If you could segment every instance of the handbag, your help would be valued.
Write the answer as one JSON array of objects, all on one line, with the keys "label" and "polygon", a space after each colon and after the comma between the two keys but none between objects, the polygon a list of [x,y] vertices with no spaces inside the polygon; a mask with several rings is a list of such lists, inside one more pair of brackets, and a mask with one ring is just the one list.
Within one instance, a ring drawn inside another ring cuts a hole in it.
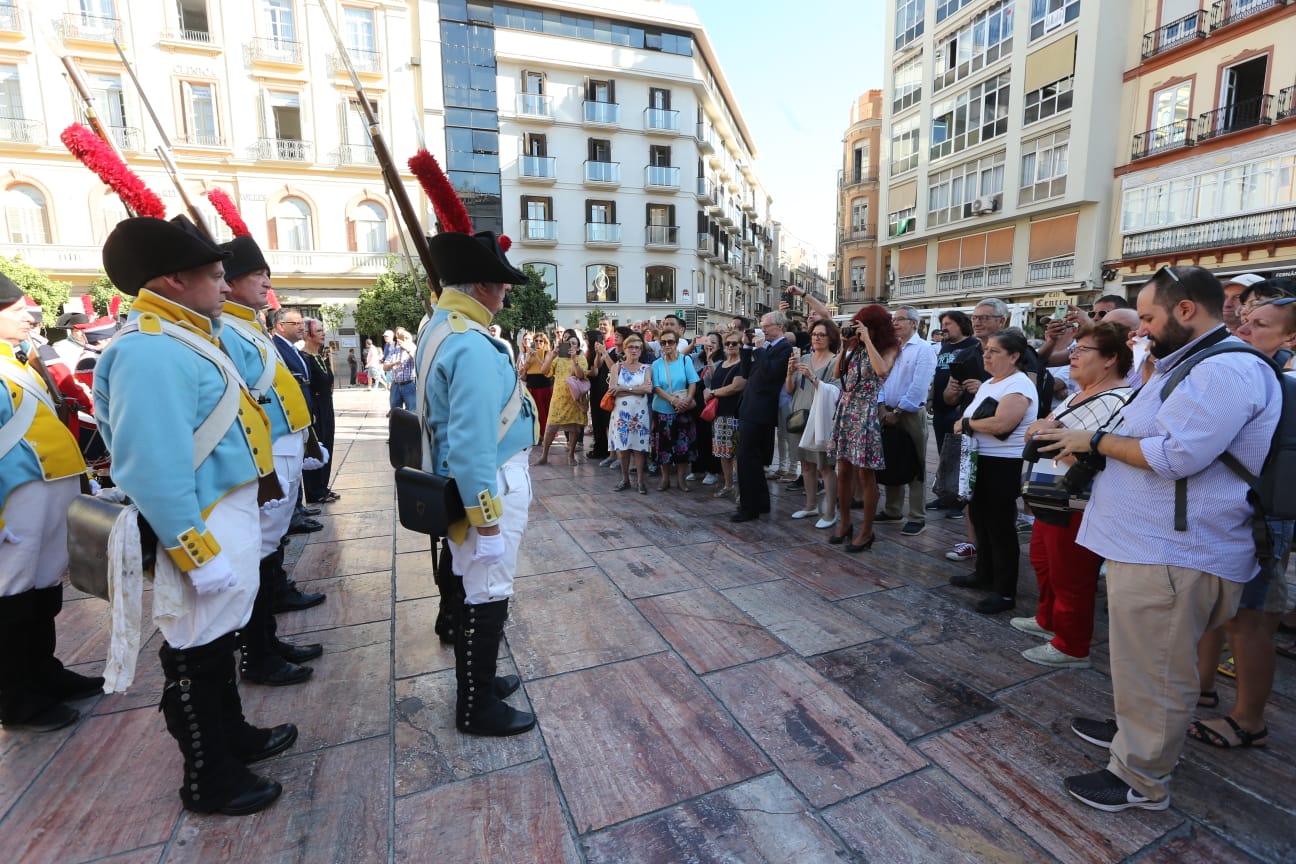
[{"label": "handbag", "polygon": [[603,411],[610,413],[615,410],[615,399],[610,389],[604,395],[600,401],[599,406]]},{"label": "handbag", "polygon": [[408,530],[434,537],[445,537],[451,525],[466,517],[466,511],[459,496],[456,479],[403,466],[396,471],[395,478],[399,521],[402,526]]},{"label": "handbag", "polygon": [[699,416],[702,421],[707,422],[714,422],[718,411],[718,397],[713,397],[707,400]]},{"label": "handbag", "polygon": [[791,413],[786,421],[785,426],[786,431],[790,433],[799,433],[804,431],[809,415],[809,409],[800,409]]},{"label": "handbag", "polygon": [[949,434],[944,437],[932,490],[943,509],[953,509],[968,499],[960,496],[960,467],[962,459],[963,442],[968,436]]},{"label": "handbag", "polygon": [[[73,587],[83,592],[107,601],[111,601],[108,588],[108,558],[109,538],[114,525],[126,505],[109,501],[90,495],[82,494],[73,499],[67,511],[68,528],[67,545],[69,553],[68,576]],[[141,514],[138,518],[142,568],[149,579],[156,564],[157,536]]]},{"label": "handbag", "polygon": [[[1040,453],[1040,441],[1033,437],[1024,447],[1023,458],[1028,464],[1028,471],[1022,485],[1022,497],[1030,506],[1062,512],[1083,511],[1089,501],[1097,469],[1093,463],[1077,458],[1075,465],[1065,466],[1057,463],[1050,454]],[[1107,391],[1070,407],[1053,418],[1059,421],[1082,406],[1112,394]],[[1099,429],[1105,430],[1121,415],[1118,409],[1112,413]]]},{"label": "handbag", "polygon": [[679,390],[673,389],[671,380],[670,369],[670,362],[663,360],[666,373],[667,384],[666,388],[669,393],[672,400],[684,400],[686,404],[682,408],[674,410],[681,411],[688,411],[696,404],[687,389]]},{"label": "handbag", "polygon": [[369,385],[369,373],[361,371],[363,372],[357,372],[356,379],[358,385]]},{"label": "handbag", "polygon": [[589,381],[581,379],[574,375],[566,377],[566,384],[573,400],[580,404],[588,395],[591,386]]},{"label": "handbag", "polygon": [[881,433],[884,458],[884,467],[876,472],[877,483],[881,486],[899,486],[907,484],[920,474],[920,468],[915,445],[911,437],[897,426],[883,426]]},{"label": "handbag", "polygon": [[[988,397],[979,404],[969,419],[976,420],[991,418],[995,415],[999,406],[998,400],[992,397]],[[999,440],[1006,440],[1012,435],[1015,430],[1011,430],[1005,433],[994,435]]]}]

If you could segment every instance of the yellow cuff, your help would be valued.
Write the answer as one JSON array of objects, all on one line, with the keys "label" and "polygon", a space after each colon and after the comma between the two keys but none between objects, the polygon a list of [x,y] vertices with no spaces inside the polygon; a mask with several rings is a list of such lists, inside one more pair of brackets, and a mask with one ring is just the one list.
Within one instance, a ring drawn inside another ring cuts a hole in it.
[{"label": "yellow cuff", "polygon": [[467,519],[462,519],[449,526],[447,534],[450,540],[461,545],[465,542],[469,525]]},{"label": "yellow cuff", "polygon": [[192,528],[179,535],[180,545],[175,547],[168,547],[165,549],[181,572],[188,572],[207,563],[219,553],[221,547],[209,530],[201,534]]},{"label": "yellow cuff", "polygon": [[476,495],[480,506],[466,508],[467,517],[470,525],[477,527],[496,523],[503,515],[502,499],[498,497],[492,497],[488,490],[483,490]]}]

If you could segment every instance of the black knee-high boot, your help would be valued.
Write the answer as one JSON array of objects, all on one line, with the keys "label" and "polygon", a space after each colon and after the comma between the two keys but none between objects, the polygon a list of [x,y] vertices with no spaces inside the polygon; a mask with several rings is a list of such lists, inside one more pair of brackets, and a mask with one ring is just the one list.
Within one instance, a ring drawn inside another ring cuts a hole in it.
[{"label": "black knee-high boot", "polygon": [[102,676],[85,676],[65,668],[55,655],[57,640],[55,620],[63,605],[63,586],[60,584],[30,592],[32,597],[33,615],[31,622],[33,661],[36,686],[42,689],[58,700],[78,700],[101,694],[104,681]]},{"label": "black knee-high boot", "polygon": [[226,635],[206,645],[177,650],[164,642],[159,654],[166,680],[159,709],[164,715],[168,731],[177,742],[184,757],[184,782],[179,792],[184,807],[195,812],[244,815],[260,811],[277,799],[282,791],[281,784],[250,772],[234,753],[223,715],[224,679],[232,659],[233,641]]},{"label": "black knee-high boot", "polygon": [[[285,543],[281,542],[277,550],[264,558],[261,566],[266,574],[263,578],[263,585],[268,581],[274,585],[269,594],[271,614],[268,619],[270,645],[284,660],[298,664],[321,657],[324,649],[320,643],[300,644],[288,643],[276,637],[277,623],[272,613],[280,611],[277,606],[278,599],[282,597],[283,586],[288,583],[286,571],[283,566]],[[316,605],[310,598],[317,596],[321,599],[317,602],[323,602],[323,595],[307,595],[297,591],[297,595]]]},{"label": "black knee-high boot", "polygon": [[535,714],[516,710],[503,701],[495,692],[497,656],[509,605],[506,599],[489,603],[464,606],[456,633],[455,653],[457,690],[456,711],[456,726],[462,733],[489,736],[507,736],[526,732],[535,726]]},{"label": "black knee-high boot", "polygon": [[63,704],[40,684],[38,653],[32,646],[41,638],[35,632],[34,591],[0,597],[0,724],[8,728],[20,728],[36,731],[53,731],[71,724],[79,718],[79,712]]},{"label": "black knee-high boot", "polygon": [[269,728],[259,728],[249,723],[244,716],[239,692],[234,655],[232,651],[218,657],[220,666],[221,704],[222,727],[234,756],[245,765],[269,758],[291,747],[298,738],[298,728],[293,724],[282,724]]},{"label": "black knee-high boot", "polygon": [[[440,595],[439,609],[434,629],[443,644],[454,645],[459,619],[465,604],[465,594],[462,578],[453,572],[452,555],[448,540],[441,538],[439,553],[435,559],[434,576]],[[513,675],[495,676],[493,691],[496,697],[502,699],[510,695],[520,687],[520,677]]]},{"label": "black knee-high boot", "polygon": [[278,577],[277,566],[273,555],[260,561],[260,583],[249,620],[236,634],[241,654],[240,673],[244,682],[277,686],[286,686],[304,682],[314,672],[311,668],[286,661],[274,647],[274,621],[271,609],[274,586]]}]

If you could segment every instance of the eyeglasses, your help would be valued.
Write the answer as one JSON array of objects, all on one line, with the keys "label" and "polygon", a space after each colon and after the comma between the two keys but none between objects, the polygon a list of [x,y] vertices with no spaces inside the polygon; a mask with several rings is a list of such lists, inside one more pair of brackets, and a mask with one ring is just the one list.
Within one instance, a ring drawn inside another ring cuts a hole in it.
[{"label": "eyeglasses", "polygon": [[725,347],[741,347],[741,342],[736,341],[724,342]]},{"label": "eyeglasses", "polygon": [[668,340],[663,339],[659,342],[663,346],[671,346],[677,344],[677,340]]},{"label": "eyeglasses", "polygon": [[992,320],[1001,319],[1005,316],[991,315],[974,315],[970,316],[972,321],[987,321]]},{"label": "eyeglasses", "polygon": [[1089,346],[1073,345],[1068,350],[1068,354],[1077,354],[1088,351],[1099,351],[1100,349],[1094,346]]},{"label": "eyeglasses", "polygon": [[1105,309],[1104,311],[1095,311],[1093,318],[1100,320],[1105,318],[1108,313]]},{"label": "eyeglasses", "polygon": [[906,322],[917,323],[917,319],[912,318],[905,316],[894,316],[892,320],[895,322]]},{"label": "eyeglasses", "polygon": [[1287,305],[1296,302],[1296,297],[1292,297],[1284,297],[1269,299],[1256,304],[1257,308],[1260,306],[1274,306],[1278,307]]}]

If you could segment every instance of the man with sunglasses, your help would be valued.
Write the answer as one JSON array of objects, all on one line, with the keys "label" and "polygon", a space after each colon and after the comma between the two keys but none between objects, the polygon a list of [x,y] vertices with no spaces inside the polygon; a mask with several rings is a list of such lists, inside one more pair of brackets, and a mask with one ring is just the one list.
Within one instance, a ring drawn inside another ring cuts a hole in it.
[{"label": "man with sunglasses", "polygon": [[1210,272],[1196,267],[1162,267],[1140,291],[1136,307],[1155,362],[1150,380],[1122,410],[1119,430],[1050,429],[1037,433],[1042,451],[1060,456],[1079,454],[1096,469],[1094,454],[1105,458],[1105,469],[1098,472],[1077,541],[1108,560],[1109,635],[1116,721],[1075,718],[1071,728],[1084,740],[1111,749],[1107,769],[1066,778],[1067,791],[1086,804],[1110,812],[1133,808],[1160,810],[1169,807],[1169,781],[1201,694],[1194,662],[1199,638],[1234,617],[1245,586],[1259,572],[1247,485],[1219,457],[1228,451],[1252,474],[1261,470],[1282,410],[1282,397],[1276,377],[1264,360],[1248,353],[1215,354],[1200,360],[1163,402],[1162,389],[1177,365],[1207,347],[1233,339],[1223,324],[1224,288]]}]

